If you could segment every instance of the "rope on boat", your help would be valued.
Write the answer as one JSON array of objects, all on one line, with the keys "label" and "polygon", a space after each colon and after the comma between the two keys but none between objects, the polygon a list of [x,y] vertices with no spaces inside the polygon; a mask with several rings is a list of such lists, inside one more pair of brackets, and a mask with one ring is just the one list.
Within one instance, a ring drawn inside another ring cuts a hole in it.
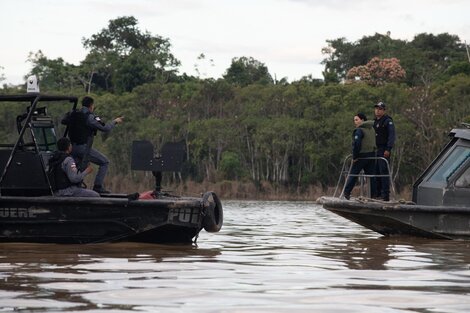
[{"label": "rope on boat", "polygon": [[393,201],[384,201],[379,199],[375,199],[362,196],[360,196],[356,198],[357,200],[358,201],[362,203],[374,203],[391,204],[396,203],[410,205],[415,205],[416,203],[412,201],[409,201],[402,199],[397,200]]}]

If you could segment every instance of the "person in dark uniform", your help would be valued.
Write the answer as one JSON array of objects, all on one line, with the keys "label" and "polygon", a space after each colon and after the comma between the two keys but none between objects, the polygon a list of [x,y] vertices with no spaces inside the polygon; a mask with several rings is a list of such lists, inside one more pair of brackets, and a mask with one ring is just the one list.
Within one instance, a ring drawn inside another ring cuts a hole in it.
[{"label": "person in dark uniform", "polygon": [[[374,158],[376,153],[375,150],[375,132],[373,128],[373,121],[367,121],[366,117],[363,113],[359,113],[354,116],[355,131],[353,131],[352,152],[352,165],[344,191],[344,197],[349,200],[352,191],[358,178],[357,176],[363,169],[365,174],[370,175],[375,175],[375,162]],[[370,184],[371,194],[376,194],[375,185],[375,178],[370,176]]]},{"label": "person in dark uniform", "polygon": [[92,167],[88,166],[83,172],[80,172],[77,167],[74,160],[70,155],[72,151],[72,146],[70,140],[65,137],[58,139],[57,143],[58,151],[55,151],[49,162],[49,170],[48,175],[55,196],[60,196],[87,197],[99,197],[100,195],[95,191],[86,189],[81,187],[84,177],[93,171]]},{"label": "person in dark uniform", "polygon": [[[377,157],[385,158],[388,162],[390,164],[391,151],[395,142],[395,127],[392,118],[386,114],[386,105],[382,101],[374,105],[375,118],[374,121],[374,127],[376,134]],[[381,159],[377,161],[376,173],[379,175],[385,175],[385,176],[377,178],[377,191],[376,196],[385,201],[389,201],[390,187],[390,181],[388,168],[386,162]]]},{"label": "person in dark uniform", "polygon": [[94,109],[94,99],[86,95],[82,100],[82,109],[73,111],[67,113],[62,121],[63,124],[68,125],[68,135],[73,145],[72,156],[77,160],[81,160],[84,164],[83,160],[89,161],[94,164],[98,165],[99,169],[96,175],[93,188],[97,193],[110,193],[104,187],[104,179],[107,172],[109,161],[106,156],[90,146],[94,135],[99,131],[107,133],[111,131],[115,126],[117,124],[123,121],[123,117],[118,117],[106,124],[97,116],[93,113]]}]

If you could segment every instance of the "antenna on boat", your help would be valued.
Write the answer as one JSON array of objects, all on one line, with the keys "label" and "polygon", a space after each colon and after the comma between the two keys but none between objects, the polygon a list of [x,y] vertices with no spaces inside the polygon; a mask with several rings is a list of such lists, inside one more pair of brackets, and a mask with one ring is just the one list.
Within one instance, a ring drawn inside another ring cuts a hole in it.
[{"label": "antenna on boat", "polygon": [[39,87],[39,82],[36,75],[32,75],[28,77],[27,82],[27,93],[38,93],[40,92]]}]

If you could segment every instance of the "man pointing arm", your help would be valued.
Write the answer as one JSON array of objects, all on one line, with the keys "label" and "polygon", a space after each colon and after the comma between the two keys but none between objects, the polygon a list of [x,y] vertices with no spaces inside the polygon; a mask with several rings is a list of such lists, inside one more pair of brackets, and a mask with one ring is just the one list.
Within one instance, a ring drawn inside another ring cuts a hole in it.
[{"label": "man pointing arm", "polygon": [[94,190],[99,193],[110,193],[104,187],[104,179],[106,175],[109,163],[107,157],[100,152],[89,145],[94,135],[99,131],[107,133],[111,131],[115,126],[123,121],[123,117],[118,117],[106,124],[99,117],[94,114],[94,99],[86,95],[82,100],[82,109],[70,112],[69,112],[61,122],[69,126],[69,137],[72,143],[73,147],[72,153],[73,157],[82,160],[86,157],[92,163],[98,165],[99,168],[95,178],[93,189]]}]

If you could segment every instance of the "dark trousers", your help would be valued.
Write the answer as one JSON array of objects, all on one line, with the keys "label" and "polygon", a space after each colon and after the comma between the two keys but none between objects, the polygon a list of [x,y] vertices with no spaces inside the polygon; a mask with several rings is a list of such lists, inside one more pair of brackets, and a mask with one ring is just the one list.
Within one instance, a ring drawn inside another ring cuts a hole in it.
[{"label": "dark trousers", "polygon": [[[376,170],[376,174],[379,175],[386,175],[381,177],[377,177],[377,189],[376,196],[379,196],[384,198],[387,199],[389,198],[390,190],[390,178],[388,169],[387,164],[384,160],[380,159],[377,160]],[[386,159],[389,164],[390,164],[390,158],[385,158],[384,155],[385,148],[379,147],[377,151],[377,157],[381,157]]]},{"label": "dark trousers", "polygon": [[[344,193],[345,196],[349,196],[355,185],[358,179],[357,175],[363,170],[366,175],[375,175],[375,159],[363,159],[361,158],[375,157],[375,152],[370,153],[366,153],[360,154],[358,159],[353,164],[350,171],[348,179],[345,186]],[[371,195],[376,194],[376,180],[374,177],[370,177],[370,189]]]}]

